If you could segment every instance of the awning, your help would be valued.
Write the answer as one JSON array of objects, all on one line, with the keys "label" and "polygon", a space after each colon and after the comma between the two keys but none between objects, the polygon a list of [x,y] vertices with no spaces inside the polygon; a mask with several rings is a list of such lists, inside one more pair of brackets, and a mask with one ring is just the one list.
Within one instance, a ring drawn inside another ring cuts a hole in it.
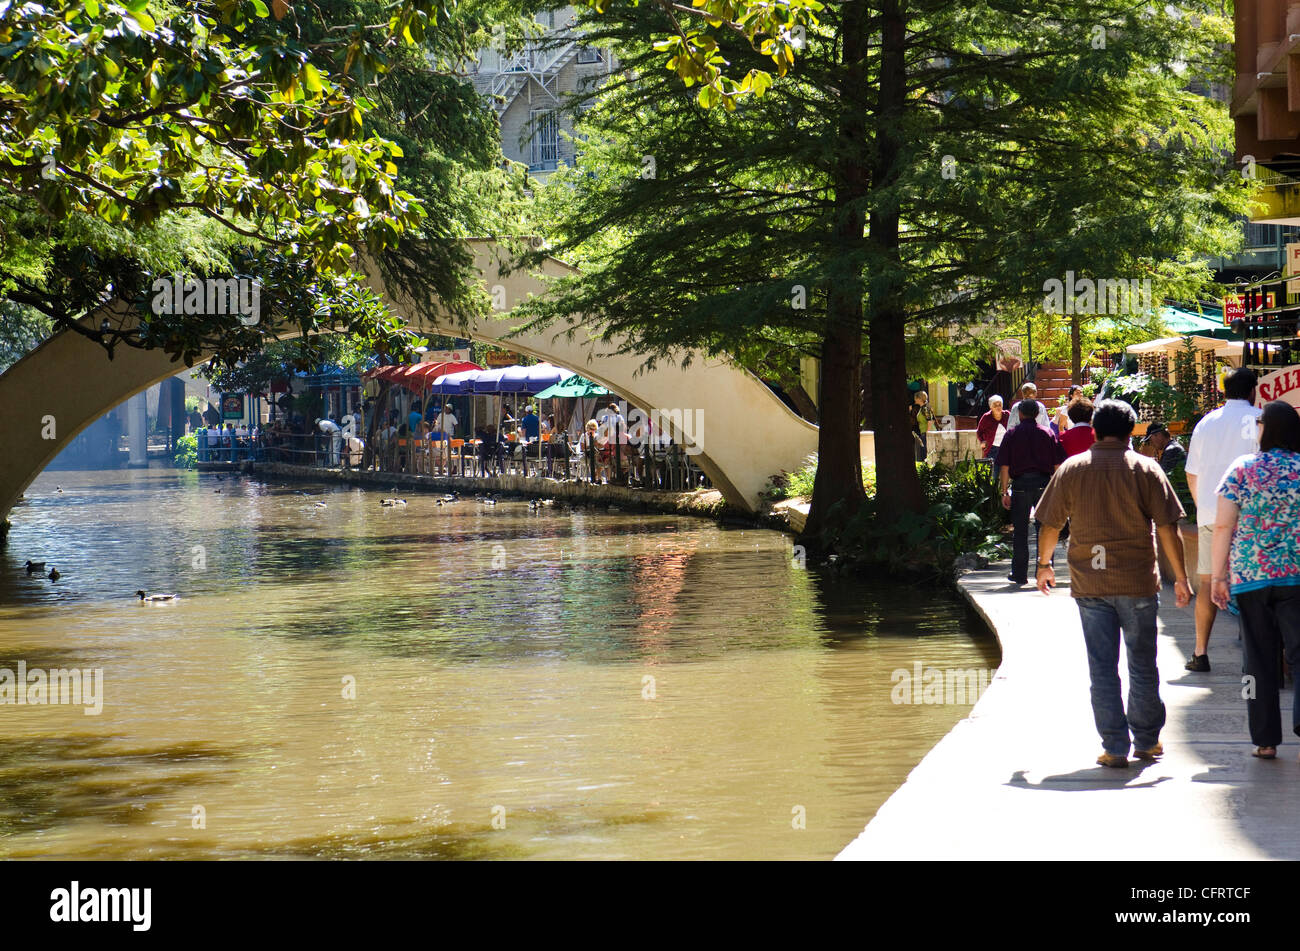
[{"label": "awning", "polygon": [[404,386],[415,391],[423,390],[428,383],[440,376],[458,372],[483,369],[476,364],[466,361],[450,362],[388,365],[374,368],[365,374],[365,379],[379,379]]},{"label": "awning", "polygon": [[498,392],[507,393],[521,393],[536,394],[556,384],[571,375],[570,371],[559,368],[547,363],[541,363],[531,366],[513,366],[505,368],[500,379]]},{"label": "awning", "polygon": [[1188,342],[1200,350],[1214,350],[1225,341],[1216,338],[1194,334],[1162,338],[1143,343],[1130,345],[1125,352],[1135,354],[1154,353],[1168,351],[1176,352],[1183,350]]},{"label": "awning", "polygon": [[480,373],[471,381],[470,390],[476,394],[494,394],[504,392],[500,389],[501,379],[507,368],[488,369]]},{"label": "awning", "polygon": [[[1137,354],[1164,352],[1175,354],[1182,351],[1189,340],[1198,349],[1204,351],[1213,351],[1216,356],[1229,357],[1239,357],[1243,354],[1244,342],[1239,340],[1226,340],[1198,335],[1190,335],[1163,338],[1129,346],[1126,353]],[[1280,349],[1277,345],[1256,343],[1255,346],[1271,352]]]},{"label": "awning", "polygon": [[475,378],[485,371],[478,369],[461,371],[436,377],[427,388],[430,393],[445,395],[463,394],[472,392],[472,384]]},{"label": "awning", "polygon": [[583,398],[608,395],[609,391],[602,386],[586,379],[579,375],[575,374],[537,394],[537,399],[570,398]]}]

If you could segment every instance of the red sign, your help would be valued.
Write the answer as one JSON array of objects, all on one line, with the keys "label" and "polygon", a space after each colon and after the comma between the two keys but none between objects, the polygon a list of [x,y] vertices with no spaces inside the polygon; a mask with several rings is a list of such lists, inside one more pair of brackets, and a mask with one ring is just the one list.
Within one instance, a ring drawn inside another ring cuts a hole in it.
[{"label": "red sign", "polygon": [[1300,407],[1300,366],[1290,366],[1271,373],[1261,378],[1257,386],[1257,406],[1261,407],[1270,401],[1279,399]]},{"label": "red sign", "polygon": [[1245,298],[1241,295],[1229,294],[1224,297],[1223,305],[1224,315],[1224,325],[1229,327],[1234,319],[1245,319]]}]

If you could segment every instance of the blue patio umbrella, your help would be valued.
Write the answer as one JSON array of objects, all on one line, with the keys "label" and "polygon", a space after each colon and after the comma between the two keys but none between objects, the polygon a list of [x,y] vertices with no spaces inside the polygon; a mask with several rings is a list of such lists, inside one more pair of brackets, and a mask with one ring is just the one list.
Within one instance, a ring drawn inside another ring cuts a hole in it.
[{"label": "blue patio umbrella", "polygon": [[429,392],[442,395],[452,395],[469,393],[473,392],[472,386],[477,377],[488,371],[476,370],[466,370],[454,373],[441,375],[435,379],[429,388]]},{"label": "blue patio umbrella", "polygon": [[480,372],[471,382],[469,391],[478,394],[497,394],[501,392],[501,378],[507,368],[497,368]]},{"label": "blue patio umbrella", "polygon": [[571,374],[567,371],[546,363],[541,363],[531,366],[512,366],[505,369],[499,381],[499,392],[538,394]]}]

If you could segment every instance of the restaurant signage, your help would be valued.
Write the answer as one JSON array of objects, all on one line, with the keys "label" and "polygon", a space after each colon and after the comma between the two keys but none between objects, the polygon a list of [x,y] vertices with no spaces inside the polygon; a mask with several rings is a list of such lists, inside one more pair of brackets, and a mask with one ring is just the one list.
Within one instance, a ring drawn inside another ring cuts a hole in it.
[{"label": "restaurant signage", "polygon": [[468,350],[437,350],[424,352],[421,356],[420,363],[458,363],[468,361]]},{"label": "restaurant signage", "polygon": [[221,409],[222,419],[229,420],[243,420],[245,413],[245,394],[238,394],[229,393],[221,395]]}]

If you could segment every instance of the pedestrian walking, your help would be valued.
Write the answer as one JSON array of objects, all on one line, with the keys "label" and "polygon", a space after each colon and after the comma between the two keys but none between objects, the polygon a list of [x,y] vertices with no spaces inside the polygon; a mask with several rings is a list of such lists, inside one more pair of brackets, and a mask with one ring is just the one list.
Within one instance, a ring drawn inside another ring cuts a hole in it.
[{"label": "pedestrian walking", "polygon": [[1051,419],[1046,406],[1037,397],[1037,389],[1035,383],[1027,382],[1022,385],[1020,392],[1021,400],[1030,400],[1035,403],[1037,410],[1035,418],[1036,424],[1055,438],[1055,434],[1051,428]]},{"label": "pedestrian walking", "polygon": [[[1240,458],[1231,465],[1218,486],[1212,558],[1211,595],[1217,606],[1226,609],[1230,597],[1236,597],[1242,620],[1247,713],[1251,741],[1257,746],[1253,756],[1274,759],[1282,736],[1279,697],[1279,648],[1284,647],[1286,660],[1293,668],[1300,664],[1300,540],[1296,526],[1300,524],[1300,417],[1294,407],[1282,401],[1273,401],[1264,406],[1258,452]],[[1300,736],[1300,681],[1297,677],[1292,715],[1292,731]]]},{"label": "pedestrian walking", "polygon": [[[1160,582],[1153,531],[1175,571],[1175,604],[1184,608],[1192,598],[1177,522],[1184,512],[1171,485],[1156,461],[1127,448],[1137,416],[1127,402],[1104,400],[1098,403],[1091,422],[1097,440],[1090,449],[1067,459],[1054,474],[1039,502],[1037,515],[1042,524],[1038,551],[1052,551],[1067,520],[1071,523],[1067,556],[1071,591],[1079,610],[1089,667],[1094,720],[1104,748],[1096,763],[1109,767],[1127,767],[1130,748],[1141,759],[1153,759],[1164,752],[1159,737],[1167,716],[1160,697],[1156,655]],[[1055,584],[1055,569],[1039,554],[1036,585],[1046,595]],[[1121,635],[1128,657],[1129,687],[1127,707],[1123,701],[1118,666]]]},{"label": "pedestrian walking", "polygon": [[1003,438],[996,460],[1003,506],[1011,510],[1013,525],[1013,552],[1011,572],[1007,577],[1013,584],[1026,585],[1029,560],[1029,525],[1030,513],[1037,503],[1055,469],[1065,458],[1062,448],[1049,431],[1039,427],[1036,420],[1039,404],[1030,398],[1016,404],[1020,422]]},{"label": "pedestrian walking", "polygon": [[1160,422],[1154,422],[1149,425],[1143,442],[1144,447],[1149,446],[1164,472],[1168,475],[1180,465],[1185,465],[1187,458],[1186,451],[1171,434],[1165,424]]},{"label": "pedestrian walking", "polygon": [[993,459],[1008,429],[1012,425],[1009,414],[1005,411],[1003,398],[995,393],[988,400],[989,409],[978,420],[976,430],[978,440],[984,452],[984,459]]},{"label": "pedestrian walking", "polygon": [[1081,397],[1069,405],[1068,412],[1071,426],[1059,434],[1058,439],[1067,458],[1088,450],[1096,440],[1091,424],[1094,408],[1093,402],[1085,397]]},{"label": "pedestrian walking", "polygon": [[1068,388],[1065,402],[1058,407],[1053,422],[1056,427],[1058,437],[1068,431],[1073,425],[1068,413],[1070,407],[1078,400],[1084,398],[1083,387],[1078,384],[1072,384]]},{"label": "pedestrian walking", "polygon": [[[1211,583],[1214,528],[1218,504],[1216,490],[1224,474],[1235,460],[1258,449],[1257,421],[1261,411],[1254,406],[1257,378],[1253,370],[1238,368],[1228,375],[1224,385],[1226,404],[1206,415],[1193,430],[1185,468],[1189,491],[1196,504],[1198,532],[1198,590],[1208,592]],[[1196,609],[1196,642],[1192,657],[1186,665],[1187,671],[1209,672],[1208,643],[1218,610],[1210,597],[1198,598]]]},{"label": "pedestrian walking", "polygon": [[917,463],[924,463],[928,454],[927,436],[930,425],[935,421],[932,412],[928,406],[928,391],[920,390],[914,394],[913,403],[909,410],[914,441],[915,459]]}]

